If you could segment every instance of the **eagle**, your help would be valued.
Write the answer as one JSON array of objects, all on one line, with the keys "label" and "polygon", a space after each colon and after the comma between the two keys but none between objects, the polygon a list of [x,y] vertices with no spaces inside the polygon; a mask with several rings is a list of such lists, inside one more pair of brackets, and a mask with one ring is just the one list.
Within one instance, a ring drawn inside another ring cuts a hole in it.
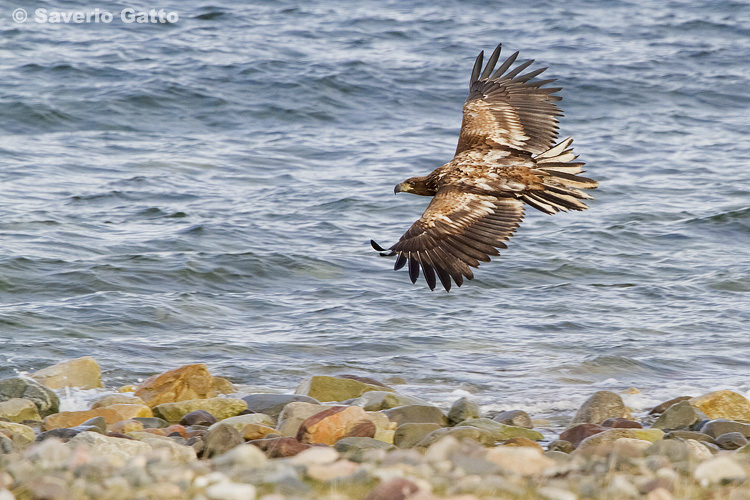
[{"label": "eagle", "polygon": [[533,80],[548,68],[542,68],[523,73],[535,60],[528,60],[512,68],[520,52],[515,52],[495,70],[501,51],[500,43],[483,68],[484,51],[479,53],[471,74],[468,97],[463,106],[463,118],[456,151],[452,160],[423,177],[412,177],[396,185],[394,191],[433,197],[422,216],[387,250],[371,239],[371,246],[385,256],[396,256],[394,269],[398,270],[408,264],[408,275],[415,284],[421,271],[430,289],[434,290],[438,279],[447,292],[454,282],[461,287],[464,278],[473,279],[472,270],[507,248],[506,242],[515,232],[523,218],[525,204],[547,214],[571,210],[584,210],[589,207],[582,201],[593,197],[581,190],[598,187],[597,181],[578,175],[584,172],[571,147],[573,140],[569,137],[558,143],[558,117],[563,114],[555,103],[562,98],[554,94],[562,88],[544,86],[556,80]]}]

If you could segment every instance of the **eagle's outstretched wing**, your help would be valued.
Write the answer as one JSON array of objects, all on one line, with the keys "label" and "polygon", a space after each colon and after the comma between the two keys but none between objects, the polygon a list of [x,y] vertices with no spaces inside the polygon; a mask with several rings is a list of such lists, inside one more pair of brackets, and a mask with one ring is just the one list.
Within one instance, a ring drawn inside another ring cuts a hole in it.
[{"label": "eagle's outstretched wing", "polygon": [[391,249],[398,256],[394,268],[398,270],[408,263],[410,280],[415,283],[420,273],[420,266],[431,290],[436,287],[436,275],[446,290],[451,289],[451,277],[459,287],[465,277],[472,280],[473,274],[470,267],[478,267],[480,261],[489,262],[492,255],[499,255],[497,248],[507,248],[504,242],[512,236],[524,216],[523,202],[513,197],[498,197],[462,191],[454,186],[446,185],[439,189],[421,218],[413,224]]},{"label": "eagle's outstretched wing", "polygon": [[518,56],[518,52],[514,53],[493,73],[502,45],[498,45],[482,71],[483,51],[477,57],[470,80],[470,92],[463,108],[463,119],[456,154],[475,147],[496,146],[506,146],[538,154],[551,148],[558,134],[558,121],[556,117],[563,115],[554,102],[562,98],[552,94],[561,88],[541,88],[554,80],[529,81],[543,72],[546,68],[539,69],[520,75],[534,60],[527,61],[508,71]]}]

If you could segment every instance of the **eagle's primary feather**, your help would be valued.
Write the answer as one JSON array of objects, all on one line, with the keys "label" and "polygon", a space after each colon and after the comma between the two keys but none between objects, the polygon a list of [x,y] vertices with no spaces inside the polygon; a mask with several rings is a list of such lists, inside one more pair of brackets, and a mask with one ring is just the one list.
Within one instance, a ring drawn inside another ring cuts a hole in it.
[{"label": "eagle's primary feather", "polygon": [[[543,87],[554,80],[530,81],[547,69],[543,68],[521,74],[533,61],[527,61],[510,70],[518,55],[514,53],[495,70],[501,48],[499,44],[483,69],[483,51],[477,57],[470,80],[469,95],[463,107],[463,121],[454,158],[425,177],[413,177],[396,186],[395,192],[405,192],[434,197],[425,212],[390,249],[389,255],[396,255],[395,270],[408,265],[410,280],[415,283],[421,271],[431,290],[439,281],[449,291],[453,281],[460,287],[464,278],[473,279],[472,267],[478,267],[480,262],[488,262],[514,233],[524,217],[524,203],[549,214],[570,210],[584,210],[588,207],[580,200],[592,197],[579,189],[597,188],[597,182],[581,176],[583,163],[574,161],[577,157],[570,147],[572,139],[568,138],[555,145],[558,134],[558,116],[563,115],[555,103],[562,98],[553,94],[562,89]],[[374,249],[382,251],[380,246],[372,242]]]}]

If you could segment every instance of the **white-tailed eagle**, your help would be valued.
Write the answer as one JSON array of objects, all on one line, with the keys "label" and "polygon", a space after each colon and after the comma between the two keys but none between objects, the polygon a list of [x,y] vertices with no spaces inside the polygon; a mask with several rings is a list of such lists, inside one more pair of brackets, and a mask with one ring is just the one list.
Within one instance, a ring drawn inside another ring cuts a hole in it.
[{"label": "white-tailed eagle", "polygon": [[581,176],[583,163],[577,161],[571,147],[572,137],[555,144],[558,134],[558,116],[563,115],[555,103],[562,98],[553,94],[562,89],[543,86],[555,80],[532,80],[547,68],[542,68],[521,74],[534,60],[530,60],[511,68],[519,53],[514,53],[495,70],[501,48],[499,44],[483,69],[483,51],[478,55],[470,79],[469,95],[463,107],[463,120],[456,151],[452,160],[426,176],[409,178],[396,186],[394,191],[433,197],[425,212],[390,249],[386,250],[372,240],[372,246],[386,255],[397,255],[394,270],[407,265],[411,282],[416,282],[421,270],[430,289],[434,289],[438,279],[446,290],[450,290],[453,280],[460,287],[464,278],[473,279],[472,268],[499,254],[498,248],[507,249],[506,243],[523,220],[525,203],[547,214],[570,210],[584,210],[589,207],[580,200],[593,198],[579,189],[597,188],[598,182]]}]

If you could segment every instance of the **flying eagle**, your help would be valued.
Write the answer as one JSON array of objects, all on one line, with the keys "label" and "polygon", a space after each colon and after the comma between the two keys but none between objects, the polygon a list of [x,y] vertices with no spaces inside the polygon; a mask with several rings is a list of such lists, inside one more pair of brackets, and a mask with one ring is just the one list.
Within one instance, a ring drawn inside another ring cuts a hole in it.
[{"label": "flying eagle", "polygon": [[426,176],[409,178],[396,186],[394,191],[433,197],[424,213],[388,251],[372,240],[372,246],[386,256],[397,256],[394,269],[398,270],[407,264],[410,280],[415,283],[421,270],[431,291],[436,287],[436,276],[448,292],[453,281],[460,287],[464,278],[473,279],[472,267],[478,267],[480,262],[488,262],[514,233],[524,216],[524,203],[547,214],[570,210],[584,210],[589,207],[580,200],[593,198],[579,189],[596,189],[598,182],[581,176],[583,163],[577,161],[571,147],[572,137],[556,144],[560,110],[554,103],[562,98],[553,94],[562,89],[543,86],[556,80],[530,81],[548,68],[542,68],[521,74],[534,60],[526,61],[509,71],[518,56],[516,51],[495,71],[501,48],[499,44],[483,69],[483,51],[478,54],[470,79],[469,95],[463,107],[463,120],[456,151],[452,160]]}]

